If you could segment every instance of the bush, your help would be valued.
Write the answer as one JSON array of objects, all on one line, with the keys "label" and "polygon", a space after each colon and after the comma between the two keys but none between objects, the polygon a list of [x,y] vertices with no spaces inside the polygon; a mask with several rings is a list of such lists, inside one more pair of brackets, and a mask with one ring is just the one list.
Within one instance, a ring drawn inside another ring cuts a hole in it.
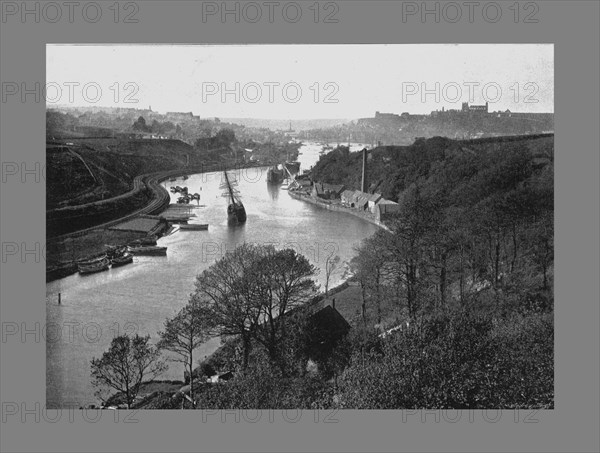
[{"label": "bush", "polygon": [[421,326],[399,332],[385,339],[382,352],[356,353],[340,380],[341,404],[347,408],[391,409],[408,408],[448,409],[475,408],[553,408],[553,325],[551,315],[515,315],[505,319],[484,315],[460,313],[435,317],[424,321]]},{"label": "bush", "polygon": [[327,382],[315,376],[284,378],[267,365],[265,368],[257,367],[249,369],[246,374],[240,374],[224,384],[207,385],[197,396],[197,408],[204,409],[323,409],[332,407],[333,395],[333,386]]}]

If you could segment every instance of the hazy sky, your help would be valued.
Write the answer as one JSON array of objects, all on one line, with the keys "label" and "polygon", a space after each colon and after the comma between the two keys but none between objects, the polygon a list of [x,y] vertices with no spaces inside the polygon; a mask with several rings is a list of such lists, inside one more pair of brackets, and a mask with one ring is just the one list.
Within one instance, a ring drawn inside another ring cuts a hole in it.
[{"label": "hazy sky", "polygon": [[[519,44],[444,45],[427,44],[423,45],[87,45],[47,45],[47,104],[89,105],[146,108],[150,105],[154,111],[191,111],[203,117],[247,117],[280,119],[341,118],[371,117],[375,111],[401,113],[428,113],[441,107],[460,109],[462,102],[482,104],[488,99],[490,111],[507,110],[522,112],[554,112],[554,49],[552,44],[539,45]],[[69,83],[74,96],[69,99]]]}]

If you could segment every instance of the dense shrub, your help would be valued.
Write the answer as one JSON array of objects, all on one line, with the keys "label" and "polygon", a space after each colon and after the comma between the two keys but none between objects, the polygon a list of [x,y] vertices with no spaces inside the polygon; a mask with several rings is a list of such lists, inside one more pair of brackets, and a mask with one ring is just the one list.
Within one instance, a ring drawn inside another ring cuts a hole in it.
[{"label": "dense shrub", "polygon": [[380,409],[401,408],[484,408],[553,407],[553,322],[551,314],[514,315],[504,319],[486,315],[460,313],[435,317],[425,321],[420,325],[392,335],[384,341],[383,352],[358,353],[353,356],[351,364],[341,377],[339,384],[343,407]]},{"label": "dense shrub", "polygon": [[309,375],[302,377],[284,378],[276,371],[267,366],[248,369],[247,374],[240,374],[226,383],[205,386],[203,391],[200,391],[197,397],[197,408],[204,409],[321,409],[332,407],[333,398],[333,386],[317,376]]}]

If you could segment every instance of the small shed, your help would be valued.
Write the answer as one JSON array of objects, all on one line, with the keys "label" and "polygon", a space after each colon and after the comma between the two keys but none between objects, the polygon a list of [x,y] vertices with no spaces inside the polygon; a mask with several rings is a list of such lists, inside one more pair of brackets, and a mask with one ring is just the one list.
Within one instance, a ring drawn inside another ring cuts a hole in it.
[{"label": "small shed", "polygon": [[382,195],[377,193],[373,193],[368,195],[368,209],[372,211],[375,207],[378,202],[382,199]]},{"label": "small shed", "polygon": [[400,208],[399,204],[394,202],[390,200],[383,199],[378,202],[373,209],[373,213],[375,214],[375,218],[380,221],[386,220],[388,218],[399,212]]},{"label": "small shed", "polygon": [[354,207],[355,197],[355,191],[353,190],[344,190],[341,194],[341,200],[343,204],[349,207]]}]

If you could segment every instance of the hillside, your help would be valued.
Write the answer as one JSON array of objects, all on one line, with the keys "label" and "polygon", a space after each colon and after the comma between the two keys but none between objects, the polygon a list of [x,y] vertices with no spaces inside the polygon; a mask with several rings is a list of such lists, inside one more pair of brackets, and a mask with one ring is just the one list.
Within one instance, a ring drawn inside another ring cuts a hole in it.
[{"label": "hillside", "polygon": [[133,188],[133,179],[140,174],[185,167],[187,156],[190,155],[190,163],[200,165],[199,160],[195,159],[192,147],[177,140],[121,140],[109,138],[101,139],[89,139],[73,140],[73,146],[47,146],[47,210],[97,201],[113,197],[125,193]]},{"label": "hillside", "polygon": [[[419,179],[426,179],[440,166],[453,167],[457,173],[461,172],[468,178],[469,172],[474,173],[508,156],[521,156],[524,162],[537,168],[553,161],[553,135],[537,135],[533,136],[491,138],[471,140],[452,140],[447,138],[437,137],[425,140],[417,140],[414,144],[407,146],[381,146],[369,151],[367,177],[371,189],[381,193],[385,198],[397,201],[401,192]],[[362,158],[360,152],[350,153],[347,147],[342,146],[322,157],[313,169],[312,176],[314,181],[336,184],[342,184],[351,189],[360,189],[361,179]]]}]

